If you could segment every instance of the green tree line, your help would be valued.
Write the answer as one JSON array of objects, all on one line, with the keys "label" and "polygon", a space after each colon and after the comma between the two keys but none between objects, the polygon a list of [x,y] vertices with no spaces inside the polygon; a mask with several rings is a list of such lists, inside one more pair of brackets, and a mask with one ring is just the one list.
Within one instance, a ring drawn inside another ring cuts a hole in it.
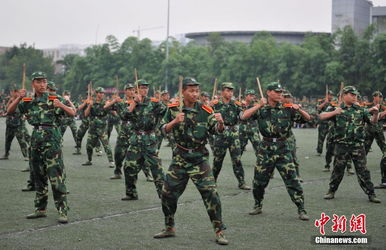
[{"label": "green tree line", "polygon": [[202,85],[203,90],[212,91],[215,77],[219,82],[230,81],[243,90],[247,88],[256,88],[256,77],[259,77],[263,87],[273,81],[279,81],[297,97],[308,96],[306,97],[324,96],[326,84],[334,91],[338,93],[340,83],[357,86],[363,95],[369,95],[375,90],[386,91],[386,34],[376,34],[372,25],[360,36],[356,35],[350,26],[343,29],[331,35],[307,34],[303,43],[298,45],[277,42],[268,32],[257,32],[250,43],[232,42],[227,42],[217,33],[212,33],[208,38],[208,46],[202,46],[193,41],[183,45],[174,39],[169,42],[170,52],[167,60],[165,56],[166,44],[162,43],[158,46],[153,46],[151,40],[147,39],[138,40],[134,37],[128,37],[121,43],[112,35],[106,37],[105,43],[87,48],[85,56],[69,55],[59,62],[65,67],[65,73],[58,75],[53,75],[52,61],[48,58],[44,58],[41,52],[30,47],[23,45],[19,48],[15,47],[0,56],[0,87],[5,88],[12,82],[20,83],[22,62],[27,64],[27,73],[37,70],[46,71],[57,83],[60,88],[69,90],[76,95],[86,93],[87,85],[91,80],[94,86],[102,86],[106,88],[115,88],[117,78],[121,89],[125,83],[134,81],[134,67],[138,72],[139,78],[145,79],[151,83],[151,89],[158,89],[167,87],[171,93],[176,93],[178,86],[178,75],[195,77]]}]

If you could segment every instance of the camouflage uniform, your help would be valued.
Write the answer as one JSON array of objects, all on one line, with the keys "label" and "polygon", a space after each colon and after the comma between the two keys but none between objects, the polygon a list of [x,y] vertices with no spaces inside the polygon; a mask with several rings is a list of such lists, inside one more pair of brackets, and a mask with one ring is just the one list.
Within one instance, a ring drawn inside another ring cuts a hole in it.
[{"label": "camouflage uniform", "polygon": [[[329,130],[329,122],[327,121],[323,121],[319,120],[318,125],[318,136],[317,149],[316,149],[318,154],[322,154],[323,150],[323,145]],[[318,114],[319,114],[327,110],[331,105],[331,103],[329,102],[320,110],[318,110]],[[318,102],[318,106],[324,102],[325,101],[324,99]]]},{"label": "camouflage uniform", "polygon": [[117,132],[117,134],[119,134],[121,129],[121,120],[118,114],[116,114],[113,112],[109,112],[108,115],[107,131],[108,139],[110,139],[111,133],[113,129],[114,125]]},{"label": "camouflage uniform", "polygon": [[[241,149],[241,156],[245,150],[248,143],[248,140],[251,141],[256,156],[257,156],[258,148],[259,144],[261,140],[260,135],[258,128],[257,123],[255,120],[247,119],[248,120],[243,120],[240,122],[239,133]],[[249,109],[249,108],[253,107],[253,103],[252,103],[248,106],[243,105],[243,110]]]},{"label": "camouflage uniform", "polygon": [[107,123],[107,115],[110,110],[103,109],[106,103],[103,99],[101,102],[94,102],[90,110],[89,119],[90,123],[88,133],[87,143],[86,148],[87,149],[88,161],[92,162],[93,148],[97,146],[99,140],[103,146],[109,161],[111,164],[113,161],[113,157],[111,147],[109,143],[106,131]]},{"label": "camouflage uniform", "polygon": [[[162,207],[165,217],[165,224],[167,228],[173,228],[175,224],[174,217],[177,207],[178,198],[182,195],[190,178],[193,182],[201,195],[208,214],[216,233],[225,229],[225,225],[222,223],[221,204],[219,196],[216,189],[216,183],[211,169],[208,162],[209,157],[209,153],[205,146],[210,132],[212,134],[217,133],[217,122],[213,114],[213,110],[209,107],[197,102],[193,108],[183,107],[182,112],[186,113],[184,121],[176,125],[171,132],[177,147],[173,147],[173,158],[166,175],[164,185],[162,191]],[[164,126],[175,118],[179,112],[178,104],[171,104],[161,123],[162,129],[165,133]]]},{"label": "camouflage uniform", "polygon": [[[350,157],[354,164],[358,178],[358,181],[361,187],[367,195],[374,195],[374,187],[370,177],[370,172],[366,166],[366,154],[364,146],[365,137],[365,124],[370,122],[370,112],[355,104],[349,107],[343,103],[339,106],[342,108],[342,113],[331,118],[330,120],[334,122],[335,130],[335,146],[334,153],[335,157],[334,162],[334,168],[331,177],[329,187],[329,193],[334,193],[338,190],[339,185],[343,178],[344,174],[344,169],[347,167]],[[348,86],[342,89],[347,92],[357,93],[356,89],[350,86]]]},{"label": "camouflage uniform", "polygon": [[241,153],[239,133],[239,126],[240,114],[242,111],[241,103],[232,100],[228,103],[224,103],[221,99],[220,101],[214,104],[213,107],[215,113],[221,113],[224,120],[225,129],[223,133],[215,136],[214,141],[214,150],[213,173],[216,181],[221,170],[224,158],[226,154],[228,147],[229,149],[233,167],[233,171],[239,183],[239,187],[245,185],[244,174],[244,170],[241,161]]},{"label": "camouflage uniform", "polygon": [[136,188],[137,176],[143,165],[146,165],[150,167],[158,195],[161,196],[162,187],[164,178],[164,174],[162,168],[160,159],[158,156],[158,141],[155,132],[156,127],[161,117],[165,114],[166,107],[157,99],[145,97],[143,102],[136,104],[135,109],[131,112],[126,112],[125,119],[129,120],[132,124],[132,130],[133,132],[130,137],[129,144],[124,165],[126,192],[126,196],[129,199],[137,199],[138,196]]},{"label": "camouflage uniform", "polygon": [[[61,126],[61,132],[63,137],[65,133],[68,126],[70,127],[76,146],[77,144],[77,129],[74,117],[70,116],[65,116],[62,121]],[[63,103],[67,106],[71,106],[70,105],[69,101],[65,100],[65,103]]]},{"label": "camouflage uniform", "polygon": [[66,215],[69,208],[67,204],[64,166],[62,156],[62,137],[59,125],[65,113],[62,109],[53,107],[53,101],[49,100],[47,96],[56,96],[61,102],[65,102],[63,98],[55,94],[44,93],[41,97],[35,97],[32,101],[26,102],[20,102],[18,106],[21,113],[26,114],[28,122],[34,127],[31,138],[31,154],[30,159],[35,177],[35,185],[36,191],[35,205],[36,211],[41,211],[46,209],[48,196],[48,188],[47,177],[50,181],[56,208],[60,214]]}]

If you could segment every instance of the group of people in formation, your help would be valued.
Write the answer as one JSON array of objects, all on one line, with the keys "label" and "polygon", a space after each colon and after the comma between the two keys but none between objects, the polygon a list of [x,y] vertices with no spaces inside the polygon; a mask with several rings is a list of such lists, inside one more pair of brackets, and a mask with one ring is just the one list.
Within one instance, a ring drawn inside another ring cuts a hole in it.
[{"label": "group of people in formation", "polygon": [[[215,98],[200,89],[200,83],[193,78],[187,77],[183,79],[179,98],[172,100],[166,90],[153,98],[148,96],[150,83],[142,79],[125,85],[123,99],[117,94],[107,101],[104,88],[96,87],[92,95],[78,105],[72,104],[69,91],[64,91],[62,96],[57,94],[55,84],[47,80],[46,73],[36,72],[31,75],[33,96],[28,97],[25,89],[13,90],[7,106],[6,151],[2,159],[8,159],[12,139],[16,136],[20,144],[24,158],[29,162],[30,176],[27,187],[22,191],[36,191],[34,213],[27,215],[28,219],[45,217],[48,197],[48,180],[51,185],[56,208],[59,214],[58,223],[68,223],[68,205],[67,201],[66,174],[64,168],[62,149],[63,136],[68,125],[72,132],[76,147],[75,155],[81,155],[82,139],[88,129],[86,148],[87,160],[83,166],[93,165],[93,151],[100,155],[103,147],[108,159],[108,166],[115,169],[111,180],[125,178],[125,195],[122,200],[138,200],[139,196],[136,186],[139,172],[144,171],[148,181],[153,181],[165,216],[165,228],[153,238],[175,237],[175,216],[178,200],[190,178],[200,193],[215,232],[215,242],[223,246],[229,243],[224,235],[225,225],[222,219],[220,198],[216,186],[228,148],[239,189],[246,190],[252,189],[246,183],[241,157],[249,140],[252,145],[257,159],[253,179],[254,206],[249,215],[257,215],[262,213],[265,190],[276,168],[284,182],[291,200],[296,204],[299,220],[309,220],[305,207],[304,196],[296,153],[296,140],[292,130],[295,123],[305,123],[312,118],[300,105],[293,103],[293,96],[277,82],[268,84],[265,92],[260,92],[261,98],[257,100],[255,90],[247,88],[244,100],[235,100],[234,95],[234,85],[230,82],[221,83],[221,92]],[[375,194],[369,171],[366,165],[366,156],[375,138],[382,151],[381,167],[382,179],[378,188],[386,188],[386,149],[382,122],[386,115],[381,91],[374,92],[372,104],[360,102],[358,90],[352,86],[346,86],[339,92],[339,102],[333,99],[333,93],[329,92],[317,107],[320,120],[317,153],[322,154],[323,142],[327,136],[325,171],[329,171],[333,156],[334,160],[328,191],[324,198],[333,199],[347,167],[349,173],[354,173],[351,166],[352,162],[361,187],[368,196],[370,202],[381,203]],[[165,172],[158,154],[163,138],[167,138],[173,151],[171,164]],[[114,154],[109,143],[109,138],[114,125],[118,133]],[[209,152],[206,145],[209,141],[214,160],[211,168],[209,162]],[[79,112],[82,125],[77,129],[73,118]],[[24,119],[34,128],[30,137],[25,126]]]}]

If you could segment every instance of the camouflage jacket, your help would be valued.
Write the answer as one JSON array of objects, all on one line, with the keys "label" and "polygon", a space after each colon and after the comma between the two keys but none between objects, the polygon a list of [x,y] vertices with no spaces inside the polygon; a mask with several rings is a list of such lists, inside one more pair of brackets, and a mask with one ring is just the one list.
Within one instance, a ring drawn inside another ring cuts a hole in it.
[{"label": "camouflage jacket", "polygon": [[53,100],[49,100],[48,96],[56,96],[63,104],[65,100],[60,96],[56,94],[45,92],[42,96],[38,98],[36,97],[31,100],[33,101],[21,101],[18,106],[21,113],[26,115],[28,122],[33,126],[44,125],[48,125],[59,126],[65,114],[64,110],[60,108],[55,108],[53,104]]},{"label": "camouflage jacket", "polygon": [[[70,116],[66,114],[63,118],[63,123],[61,124],[66,125],[72,124],[71,123],[74,119],[74,117],[72,116]],[[64,103],[66,106],[70,106],[70,105],[69,101],[65,100]]]},{"label": "camouflage jacket", "polygon": [[360,145],[364,143],[365,137],[365,125],[370,123],[371,118],[371,114],[366,109],[354,104],[349,107],[343,103],[339,106],[342,108],[342,113],[333,117],[328,120],[334,121],[334,138],[336,143],[348,145]]},{"label": "camouflage jacket", "polygon": [[10,114],[7,114],[6,119],[6,125],[10,127],[15,128],[22,126],[24,122],[23,116],[24,115],[20,112],[19,107],[17,107],[14,113]]},{"label": "camouflage jacket", "polygon": [[223,103],[222,99],[221,99],[213,105],[214,112],[217,113],[221,113],[221,114],[223,118],[225,127],[226,126],[234,126],[239,124],[240,118],[240,114],[242,111],[242,107],[240,102],[232,100],[228,103],[227,104]]},{"label": "camouflage jacket", "polygon": [[[318,100],[317,107],[316,105],[317,114],[320,114],[327,111],[327,110],[331,109],[331,107],[337,106],[335,101],[328,102],[320,111],[318,108],[318,106],[325,102],[325,99],[320,99],[322,100]],[[318,124],[321,124],[330,126],[333,124],[328,122],[330,121],[323,120],[318,119]]]},{"label": "camouflage jacket", "polygon": [[[245,120],[241,120],[240,123],[243,124],[251,126],[253,125],[253,126],[257,127],[257,123],[256,120],[251,117]],[[244,111],[251,108],[255,106],[255,104],[256,103],[252,102],[248,105],[244,104],[242,106],[242,110]]]},{"label": "camouflage jacket", "polygon": [[129,120],[132,124],[132,128],[137,131],[150,131],[155,130],[157,125],[164,115],[166,111],[166,106],[161,103],[158,99],[146,97],[143,102],[137,104],[133,112],[129,112],[126,110],[123,116],[123,120]]},{"label": "camouflage jacket", "polygon": [[132,101],[124,100],[120,101],[122,102],[116,102],[112,107],[112,109],[116,111],[121,121],[122,128],[121,131],[122,132],[126,133],[128,135],[132,126],[131,127],[131,122],[125,117],[127,110],[127,109]]},{"label": "camouflage jacket", "polygon": [[[106,128],[107,124],[108,113],[109,113],[111,108],[107,109],[102,108],[104,107],[106,103],[105,99],[100,102],[94,102],[92,108],[91,106],[90,112],[88,117],[90,122],[90,129],[102,129]],[[86,110],[88,106],[86,106],[85,110]]]},{"label": "camouflage jacket", "polygon": [[[209,134],[218,134],[217,129],[217,121],[214,116],[213,110],[210,107],[198,102],[196,102],[193,108],[182,107],[185,114],[185,120],[173,127],[171,132],[176,143],[181,146],[185,148],[192,149],[197,149],[202,148],[206,145]],[[169,104],[168,109],[160,124],[161,130],[168,123],[175,119],[179,111],[179,104]]]},{"label": "camouflage jacket", "polygon": [[[373,124],[371,123],[367,125],[369,130],[372,132],[379,131],[383,131],[383,125],[386,120],[386,116],[384,116],[381,120],[380,118],[376,124]],[[386,105],[384,104],[380,104],[379,112],[381,112],[386,111]],[[371,108],[376,105],[374,103],[370,103],[372,104],[366,105],[366,108]]]},{"label": "camouflage jacket", "polygon": [[292,129],[294,122],[301,123],[305,123],[306,121],[300,114],[299,112],[289,107],[284,107],[282,103],[278,102],[274,108],[268,105],[261,108],[253,115],[252,114],[252,119],[256,119],[258,124],[259,130],[263,137],[274,138],[284,138],[288,139],[292,134]]}]

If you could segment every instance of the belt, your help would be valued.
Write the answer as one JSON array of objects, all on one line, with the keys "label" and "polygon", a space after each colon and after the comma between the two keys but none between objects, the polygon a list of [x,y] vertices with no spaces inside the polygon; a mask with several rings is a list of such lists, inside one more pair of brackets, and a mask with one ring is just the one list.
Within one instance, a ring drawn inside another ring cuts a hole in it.
[{"label": "belt", "polygon": [[224,125],[224,129],[227,130],[231,130],[235,129],[237,125]]},{"label": "belt", "polygon": [[202,152],[202,151],[204,147],[199,148],[195,149],[192,149],[186,148],[178,144],[176,144],[177,148],[181,149],[181,150],[189,153],[196,152]]},{"label": "belt", "polygon": [[51,129],[52,128],[56,126],[52,125],[46,124],[41,124],[39,125],[34,125],[34,129],[37,130]]},{"label": "belt", "polygon": [[142,131],[144,130],[134,130],[134,132],[138,135],[146,135],[150,134],[155,130]]},{"label": "belt", "polygon": [[282,142],[287,140],[287,138],[273,138],[263,137],[263,140],[269,142]]}]

